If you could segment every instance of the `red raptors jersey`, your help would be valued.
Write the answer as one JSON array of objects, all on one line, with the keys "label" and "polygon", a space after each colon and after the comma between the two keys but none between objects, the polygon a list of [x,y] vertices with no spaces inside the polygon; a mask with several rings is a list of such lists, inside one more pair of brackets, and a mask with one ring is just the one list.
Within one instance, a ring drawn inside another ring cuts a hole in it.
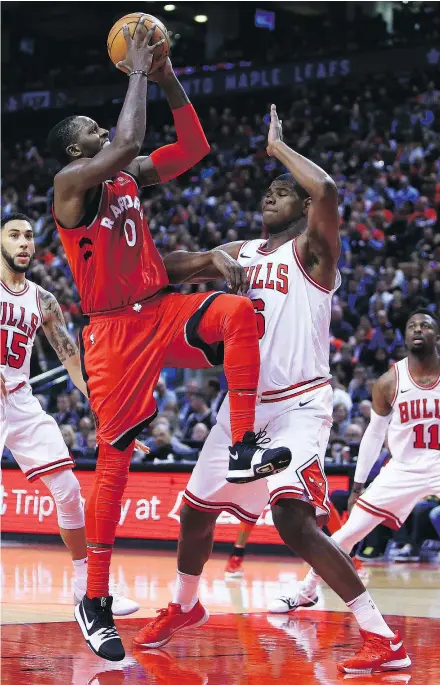
[{"label": "red raptors jersey", "polygon": [[133,177],[126,172],[120,172],[116,177],[102,183],[101,198],[97,215],[90,224],[71,229],[64,229],[54,217],[61,239],[81,300],[81,305],[84,313],[89,314],[116,309],[148,298],[167,286],[169,282],[164,264],[152,238],[139,196],[138,186]]}]

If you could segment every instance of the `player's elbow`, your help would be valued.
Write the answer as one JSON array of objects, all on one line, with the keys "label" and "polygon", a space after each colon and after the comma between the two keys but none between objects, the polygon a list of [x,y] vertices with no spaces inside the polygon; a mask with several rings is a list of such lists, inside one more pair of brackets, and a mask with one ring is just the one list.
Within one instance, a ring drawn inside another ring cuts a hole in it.
[{"label": "player's elbow", "polygon": [[324,200],[333,199],[337,199],[338,193],[337,186],[333,179],[330,176],[326,175],[324,179],[319,183],[317,190],[318,199],[326,199]]},{"label": "player's elbow", "polygon": [[115,146],[118,152],[118,155],[123,165],[129,164],[134,159],[139,155],[143,141],[130,138],[131,139],[114,140]]},{"label": "player's elbow", "polygon": [[205,136],[203,134],[197,144],[198,145],[193,145],[192,152],[193,150],[193,164],[200,162],[204,158],[210,153],[211,147],[208,142]]}]

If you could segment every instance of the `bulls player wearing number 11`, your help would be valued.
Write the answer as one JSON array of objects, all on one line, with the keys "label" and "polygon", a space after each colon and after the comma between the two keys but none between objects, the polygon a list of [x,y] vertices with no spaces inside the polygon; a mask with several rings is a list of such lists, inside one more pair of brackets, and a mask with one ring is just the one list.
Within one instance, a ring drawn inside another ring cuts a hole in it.
[{"label": "bulls player wearing number 11", "polygon": [[[136,644],[152,648],[162,646],[180,629],[199,625],[206,620],[206,611],[198,600],[198,587],[203,567],[211,552],[216,518],[224,509],[243,521],[254,524],[269,501],[276,529],[287,546],[317,569],[327,582],[351,608],[367,640],[369,668],[378,670],[393,661],[393,668],[410,663],[403,647],[399,636],[388,627],[359,578],[347,553],[338,548],[318,527],[317,521],[324,523],[329,515],[328,487],[323,465],[332,422],[333,401],[329,368],[331,299],[340,282],[337,264],[340,252],[338,197],[336,185],[322,169],[287,146],[282,140],[282,131],[276,108],[272,106],[267,151],[291,172],[274,180],[263,201],[262,217],[270,239],[229,244],[220,248],[236,258],[246,271],[250,285],[248,293],[255,310],[260,340],[261,367],[259,385],[260,402],[256,410],[256,429],[269,436],[273,445],[287,445],[292,451],[292,462],[285,471],[266,480],[238,486],[229,485],[226,477],[228,466],[227,447],[230,441],[229,400],[227,396],[186,488],[178,552],[178,572],[173,600],[154,622],[150,622],[135,638]],[[212,269],[201,270],[198,256],[181,254],[167,256],[167,272],[196,283],[219,275]]]},{"label": "bulls player wearing number 11", "polygon": [[[391,369],[378,379],[373,388],[373,402],[370,423],[361,442],[352,491],[349,500],[349,506],[352,510],[348,520],[331,538],[347,553],[380,523],[397,530],[402,525],[418,502],[428,496],[440,496],[440,356],[439,352],[440,334],[438,319],[428,310],[420,309],[411,315],[406,325],[405,340],[408,351],[408,357],[396,363]],[[281,613],[317,602],[316,589],[320,579],[318,574],[312,569],[305,578],[296,588],[291,597],[277,598],[270,607],[273,612]],[[386,435],[392,458],[368,488],[364,492],[364,486],[370,471],[382,448]],[[362,662],[356,658],[346,665],[351,669],[362,669]]]}]

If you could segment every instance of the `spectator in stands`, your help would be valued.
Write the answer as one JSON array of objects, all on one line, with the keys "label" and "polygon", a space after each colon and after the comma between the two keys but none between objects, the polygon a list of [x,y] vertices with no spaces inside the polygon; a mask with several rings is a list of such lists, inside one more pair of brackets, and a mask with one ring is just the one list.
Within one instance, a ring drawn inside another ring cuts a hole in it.
[{"label": "spectator in stands", "polygon": [[153,440],[150,444],[150,454],[146,456],[144,460],[169,460],[170,458],[179,460],[184,459],[195,459],[198,455],[198,450],[190,447],[182,443],[176,436],[172,436],[168,426],[165,423],[161,422],[153,428],[152,433]]},{"label": "spectator in stands", "polygon": [[344,387],[339,381],[335,375],[333,375],[330,382],[332,386],[333,390],[333,406],[334,408],[341,403],[345,408],[348,414],[350,414],[352,409],[353,403],[351,398],[349,394]]},{"label": "spectator in stands", "polygon": [[179,420],[180,428],[183,429],[183,427],[186,423],[191,412],[191,397],[193,393],[200,393],[201,389],[200,384],[196,379],[191,379],[186,385],[184,398],[180,409],[179,416]]},{"label": "spectator in stands", "polygon": [[346,406],[341,403],[334,406],[333,413],[333,434],[340,437],[344,437],[345,431],[349,424],[348,413]]},{"label": "spectator in stands", "polygon": [[209,434],[209,430],[205,423],[197,423],[192,430],[191,439],[192,443],[197,442],[202,446]]},{"label": "spectator in stands", "polygon": [[80,420],[78,426],[78,432],[76,438],[76,445],[79,450],[83,452],[87,451],[88,445],[88,439],[89,435],[93,428],[92,420],[88,416],[84,416]]},{"label": "spectator in stands", "polygon": [[40,394],[35,395],[35,396],[38,400],[43,410],[43,411],[47,412],[48,410],[48,405],[49,403],[48,398],[46,395]]},{"label": "spectator in stands", "polygon": [[370,420],[371,414],[372,402],[366,399],[361,402],[360,403],[358,409],[359,415],[362,416],[368,423]]},{"label": "spectator in stands", "polygon": [[88,410],[88,403],[80,392],[77,388],[73,388],[69,395],[70,409],[80,418],[84,417]]},{"label": "spectator in stands", "polygon": [[205,390],[205,394],[210,408],[214,419],[215,418],[226,395],[226,391],[222,391],[220,383],[216,378],[210,378],[206,383]]},{"label": "spectator in stands", "polygon": [[204,423],[210,431],[215,422],[212,412],[207,403],[205,396],[200,392],[197,393],[193,393],[190,397],[190,408],[191,410],[185,423],[182,429],[182,439],[185,441],[191,439],[192,430],[197,423]]},{"label": "spectator in stands", "polygon": [[364,365],[358,364],[354,367],[353,374],[353,378],[350,382],[348,389],[355,411],[356,411],[358,405],[361,401],[370,397],[370,394],[366,385],[367,377],[367,371]]},{"label": "spectator in stands", "polygon": [[349,338],[354,334],[353,328],[348,322],[343,320],[343,314],[342,309],[339,305],[335,305],[332,307],[331,318],[331,322],[330,329],[331,333],[336,339],[348,342]]},{"label": "spectator in stands", "polygon": [[69,396],[63,393],[57,396],[57,412],[54,417],[58,425],[67,424],[75,428],[78,426],[79,421],[79,417],[77,413],[72,410],[70,405]]},{"label": "spectator in stands", "polygon": [[167,388],[166,380],[164,376],[160,376],[158,380],[154,394],[158,409],[159,412],[163,412],[166,408],[173,407],[177,407],[177,397],[175,392]]}]

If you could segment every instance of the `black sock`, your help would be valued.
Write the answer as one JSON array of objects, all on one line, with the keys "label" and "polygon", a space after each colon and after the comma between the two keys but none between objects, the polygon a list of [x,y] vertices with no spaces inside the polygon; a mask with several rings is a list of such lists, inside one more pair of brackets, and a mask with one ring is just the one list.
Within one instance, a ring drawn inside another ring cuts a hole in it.
[{"label": "black sock", "polygon": [[233,549],[230,555],[230,557],[236,556],[239,557],[243,558],[244,556],[245,548],[243,547],[238,547],[234,545]]}]

